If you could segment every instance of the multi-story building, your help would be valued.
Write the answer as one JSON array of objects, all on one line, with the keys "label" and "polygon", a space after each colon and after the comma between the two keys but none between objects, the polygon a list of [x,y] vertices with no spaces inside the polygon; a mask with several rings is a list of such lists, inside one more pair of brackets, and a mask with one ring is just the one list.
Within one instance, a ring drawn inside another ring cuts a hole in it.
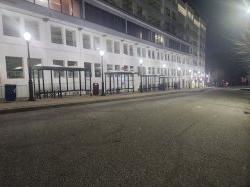
[{"label": "multi-story building", "polygon": [[101,78],[100,59],[99,50],[105,50],[104,61],[104,71],[128,71],[135,72],[139,71],[141,66],[144,74],[151,75],[162,75],[172,77],[171,81],[175,82],[181,77],[181,87],[186,87],[190,86],[190,81],[192,87],[204,85],[205,65],[205,53],[206,27],[204,22],[190,6],[180,0],[126,0],[122,1],[118,0],[0,0],[0,87],[6,84],[16,84],[18,87],[18,97],[24,97],[28,95],[27,87],[28,83],[28,74],[26,42],[23,38],[23,33],[27,31],[32,34],[32,39],[30,43],[31,62],[32,66],[48,66],[83,67],[91,69],[93,82],[101,83]]}]

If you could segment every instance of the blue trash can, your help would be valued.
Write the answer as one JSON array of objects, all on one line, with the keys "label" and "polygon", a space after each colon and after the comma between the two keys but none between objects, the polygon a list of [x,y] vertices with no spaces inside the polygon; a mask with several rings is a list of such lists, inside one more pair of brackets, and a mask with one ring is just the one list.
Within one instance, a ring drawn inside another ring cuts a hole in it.
[{"label": "blue trash can", "polygon": [[15,101],[16,99],[16,85],[14,85],[6,84],[5,87],[5,101],[9,102],[10,101]]}]

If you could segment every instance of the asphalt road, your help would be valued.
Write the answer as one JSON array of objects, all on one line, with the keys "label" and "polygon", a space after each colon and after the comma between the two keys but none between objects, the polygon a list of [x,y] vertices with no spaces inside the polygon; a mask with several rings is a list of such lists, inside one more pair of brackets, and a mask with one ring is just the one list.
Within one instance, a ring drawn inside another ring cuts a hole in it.
[{"label": "asphalt road", "polygon": [[178,187],[185,186],[189,187],[198,186],[223,186],[250,187],[250,92],[235,90],[218,90],[214,89],[200,93],[183,94],[118,102],[69,107],[4,115],[0,115],[0,187],[17,186],[139,186],[145,187],[150,186],[174,186]]}]

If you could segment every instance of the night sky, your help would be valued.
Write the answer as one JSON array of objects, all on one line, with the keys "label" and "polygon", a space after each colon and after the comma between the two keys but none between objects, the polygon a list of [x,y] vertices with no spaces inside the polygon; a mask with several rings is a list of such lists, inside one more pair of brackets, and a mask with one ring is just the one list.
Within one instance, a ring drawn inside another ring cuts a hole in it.
[{"label": "night sky", "polygon": [[247,22],[250,18],[246,11],[246,5],[244,4],[244,0],[188,0],[189,4],[200,14],[207,24],[207,32],[206,55],[206,60],[207,72],[218,70],[218,69],[224,71],[225,74],[223,78],[232,81],[237,81],[242,74],[244,74],[244,69],[237,60],[238,59],[237,50],[235,46],[235,42],[238,41],[242,33],[242,31],[246,29]]}]

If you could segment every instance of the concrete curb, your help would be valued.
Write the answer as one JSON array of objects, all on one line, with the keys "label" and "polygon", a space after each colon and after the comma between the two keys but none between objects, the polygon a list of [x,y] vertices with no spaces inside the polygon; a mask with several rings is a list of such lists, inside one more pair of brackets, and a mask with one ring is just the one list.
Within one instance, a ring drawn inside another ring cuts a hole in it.
[{"label": "concrete curb", "polygon": [[157,93],[155,92],[151,94],[145,95],[139,95],[132,97],[127,97],[109,98],[101,100],[84,101],[68,103],[63,103],[40,106],[34,106],[20,107],[0,110],[0,115],[14,113],[30,111],[34,111],[38,110],[54,108],[58,108],[70,106],[75,106],[92,104],[101,103],[105,103],[115,101],[120,101],[137,99],[142,98],[158,97],[161,96],[177,94],[188,93],[197,93],[207,91],[205,90],[209,90],[205,88],[204,89],[196,90],[188,90],[171,92]]}]

